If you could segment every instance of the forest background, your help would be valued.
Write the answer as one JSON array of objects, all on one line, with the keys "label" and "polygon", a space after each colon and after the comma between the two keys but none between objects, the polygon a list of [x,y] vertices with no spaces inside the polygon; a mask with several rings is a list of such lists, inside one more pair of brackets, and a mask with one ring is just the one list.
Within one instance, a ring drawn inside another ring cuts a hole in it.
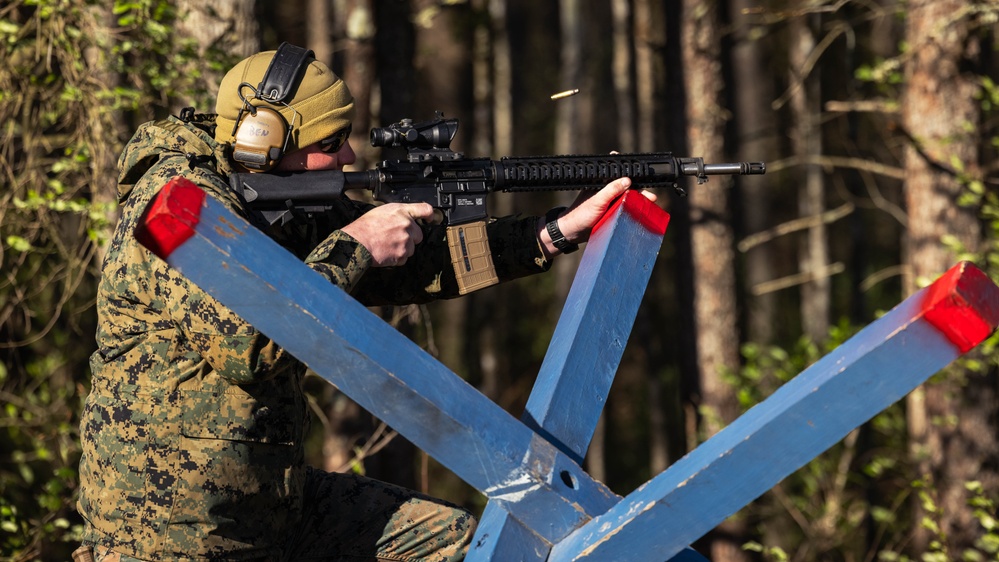
[{"label": "forest background", "polygon": [[[474,156],[663,151],[715,161],[764,160],[769,168],[765,177],[713,178],[682,199],[663,191],[659,200],[673,218],[585,469],[619,493],[632,491],[860,328],[961,259],[970,259],[999,281],[999,32],[996,0],[672,0],[295,0],[283,2],[163,0],[9,0],[0,7],[0,457],[0,559],[65,560],[78,539],[81,521],[74,507],[79,452],[78,415],[88,390],[100,258],[116,219],[115,166],[118,153],[139,124],[192,106],[209,113],[221,74],[242,57],[287,41],[310,48],[346,80],[359,106],[352,139],[362,170],[380,157],[366,142],[368,129],[409,117],[423,121],[439,111],[462,122],[453,148]],[[999,358],[994,337],[970,357],[952,366],[744,509],[695,546],[716,562],[767,560],[891,561],[999,560]],[[560,257],[554,274],[495,287],[458,300],[376,311],[513,414],[521,414],[579,258]],[[315,377],[309,381],[315,421],[308,451],[312,462],[332,470],[357,470],[480,509],[484,499],[329,386]],[[489,202],[495,214],[540,213],[572,195],[496,195]],[[554,102],[550,95],[570,88],[580,93]]]}]

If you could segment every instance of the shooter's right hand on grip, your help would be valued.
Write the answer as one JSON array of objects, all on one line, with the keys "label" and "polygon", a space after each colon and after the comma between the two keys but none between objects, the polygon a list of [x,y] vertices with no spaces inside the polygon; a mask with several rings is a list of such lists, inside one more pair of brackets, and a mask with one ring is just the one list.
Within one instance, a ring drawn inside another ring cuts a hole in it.
[{"label": "shooter's right hand on grip", "polygon": [[434,217],[434,208],[426,203],[390,203],[375,207],[341,230],[354,238],[368,250],[372,257],[372,266],[377,267],[389,267],[403,265],[414,254],[416,245],[423,241],[423,231],[417,220],[428,221]]}]

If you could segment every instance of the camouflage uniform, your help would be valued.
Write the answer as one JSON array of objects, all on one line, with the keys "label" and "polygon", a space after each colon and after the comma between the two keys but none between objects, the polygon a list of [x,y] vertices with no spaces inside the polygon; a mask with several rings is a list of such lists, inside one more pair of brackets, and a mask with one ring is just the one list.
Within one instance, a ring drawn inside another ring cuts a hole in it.
[{"label": "camouflage uniform", "polygon": [[[79,509],[86,521],[84,542],[111,550],[114,557],[153,560],[233,559],[461,560],[475,524],[467,513],[433,498],[353,475],[330,474],[304,466],[302,446],[308,420],[302,385],[305,368],[300,362],[139,245],[132,236],[138,218],[158,189],[174,176],[183,175],[239,214],[248,216],[226,182],[230,170],[223,146],[213,141],[210,121],[198,124],[172,119],[142,125],[121,156],[118,188],[123,214],[108,250],[98,294],[98,348],[91,358],[93,386],[81,419],[83,447]],[[267,232],[322,275],[366,304],[417,302],[458,294],[442,229],[433,227],[405,267],[370,268],[371,255],[356,240],[338,230],[369,208],[344,198],[327,217],[305,224],[292,224]],[[502,280],[543,271],[549,267],[535,237],[536,217],[498,219],[489,226],[495,264]]]}]

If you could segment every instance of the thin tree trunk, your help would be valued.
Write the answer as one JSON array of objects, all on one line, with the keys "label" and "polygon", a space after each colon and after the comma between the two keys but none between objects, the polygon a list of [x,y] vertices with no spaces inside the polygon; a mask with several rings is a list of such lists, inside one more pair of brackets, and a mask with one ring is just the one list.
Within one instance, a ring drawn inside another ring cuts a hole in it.
[{"label": "thin tree trunk", "polygon": [[[125,119],[121,111],[115,110],[109,119],[92,119],[93,138],[102,140],[91,145],[91,164],[93,177],[108,180],[101,182],[93,182],[91,200],[106,211],[106,221],[97,237],[101,240],[110,240],[120,215],[116,185],[111,179],[117,177],[117,166],[118,154],[114,153],[115,147],[120,147],[128,138],[129,133],[125,127]],[[91,46],[83,53],[90,75],[108,90],[113,90],[122,82],[117,74],[108,71],[109,66],[102,50],[95,46]],[[96,41],[97,45],[104,44],[109,46],[113,43],[110,33],[105,33],[113,27],[114,17],[111,10],[99,5],[90,7],[93,19],[102,23],[93,27],[105,36]],[[108,248],[107,244],[97,244],[95,262],[99,269],[102,265]]]},{"label": "thin tree trunk", "polygon": [[375,158],[374,150],[368,141],[368,131],[378,124],[373,121],[372,96],[376,70],[375,49],[376,28],[372,0],[346,0],[343,12],[344,52],[342,77],[353,95],[356,113],[350,140],[357,158],[353,168],[359,170],[366,170]]},{"label": "thin tree trunk", "polygon": [[[734,42],[731,55],[734,84],[733,90],[734,116],[737,138],[737,159],[744,161],[768,161],[778,155],[775,122],[771,106],[774,96],[764,41],[747,12],[759,4],[758,0],[731,0],[729,4],[734,32]],[[739,179],[741,220],[745,233],[761,232],[770,226],[771,191],[775,182],[768,177],[748,177]],[[749,296],[746,305],[747,338],[758,343],[769,343],[773,336],[773,325],[775,318],[775,300],[773,292],[757,296]],[[763,244],[748,250],[744,256],[746,285],[753,287],[773,278],[775,257],[771,245]]]},{"label": "thin tree trunk", "polygon": [[618,115],[618,147],[621,152],[632,152],[636,150],[636,139],[634,121],[634,83],[632,79],[632,72],[634,65],[632,54],[631,29],[631,8],[628,0],[612,0],[611,4],[613,21],[613,67],[614,97]]},{"label": "thin tree trunk", "polygon": [[[417,93],[414,120],[419,121],[433,118],[433,111],[441,111],[448,117],[461,118],[461,126],[452,148],[459,152],[462,146],[471,146],[476,136],[471,105],[473,89],[471,85],[472,69],[471,47],[472,33],[463,27],[469,18],[468,6],[442,6],[434,0],[414,0],[413,13],[415,45],[413,63],[416,74],[415,86]],[[468,354],[468,348],[478,349],[479,335],[470,333],[468,316],[471,299],[463,298],[436,303],[435,308],[446,321],[438,322],[439,346],[442,361],[457,372],[466,372],[479,366],[464,364],[468,358],[481,358],[478,350]]]},{"label": "thin tree trunk", "polygon": [[[690,189],[690,201],[692,259],[695,278],[694,303],[698,362],[706,433],[711,436],[738,416],[738,405],[733,388],[722,380],[725,374],[739,367],[739,341],[735,297],[735,276],[734,235],[728,215],[728,193],[732,183],[729,177],[717,177]],[[706,161],[722,161],[725,121],[721,91],[724,86],[720,59],[719,20],[717,3],[711,0],[685,0],[682,33],[682,51],[687,105],[689,146],[691,154],[704,157]],[[747,531],[743,523],[735,519],[724,522],[710,539],[712,561],[731,562],[748,560],[741,548]]]},{"label": "thin tree trunk", "polygon": [[[968,4],[962,0],[925,0],[909,3],[906,36],[911,51],[905,67],[907,86],[903,102],[903,124],[912,141],[905,154],[905,191],[909,226],[906,250],[910,273],[905,286],[908,292],[940,275],[958,259],[942,240],[951,235],[970,251],[977,249],[981,235],[973,210],[955,204],[963,185],[953,170],[956,161],[974,177],[979,158],[975,124],[979,123],[979,106],[975,98],[978,77],[971,71],[985,46],[969,30]],[[926,511],[925,504],[916,506],[916,522],[927,516],[939,524],[941,537],[929,533],[920,525],[912,553],[923,553],[931,542],[944,537],[949,559],[957,559],[963,550],[971,546],[978,525],[967,503],[966,481],[979,480],[994,494],[999,487],[995,466],[999,448],[995,427],[997,404],[995,380],[954,368],[940,381],[926,384],[908,397],[908,417],[912,455],[921,476],[929,482],[928,491],[940,512]]]},{"label": "thin tree trunk", "polygon": [[[412,88],[398,88],[399,83],[411,83],[413,47],[409,0],[376,3],[369,0],[347,0],[339,6],[344,18],[342,25],[345,46],[342,76],[355,98],[356,115],[351,140],[359,155],[356,167],[367,166],[372,158],[367,139],[370,126],[376,124],[372,109],[373,101],[372,90],[376,64],[381,87],[380,125],[412,116]],[[324,403],[328,423],[324,437],[324,467],[328,470],[362,470],[369,476],[412,488],[417,485],[414,468],[415,448],[403,438],[396,437],[376,455],[361,457],[359,466],[350,465],[357,449],[368,445],[378,430],[377,420],[348,397],[331,387]],[[390,316],[402,309],[385,310]],[[392,41],[379,41],[379,37],[392,37]],[[410,325],[401,325],[400,330],[407,330]],[[333,62],[332,53],[325,62]]]},{"label": "thin tree trunk", "polygon": [[[561,90],[578,89],[584,77],[583,72],[583,24],[581,20],[582,0],[559,0],[559,28],[561,40],[560,61],[560,77],[559,81]],[[582,130],[581,123],[582,111],[581,106],[582,94],[555,101],[556,122],[555,127],[555,154],[569,154],[578,153],[580,136],[586,133]],[[556,260],[551,273],[555,275],[555,283],[554,302],[558,303],[557,311],[566,298],[578,265],[578,255],[562,256]],[[568,193],[555,194],[560,204],[567,205],[571,203],[573,194]]]},{"label": "thin tree trunk", "polygon": [[[179,0],[178,5],[178,32],[180,36],[194,38],[197,42],[200,55],[204,56],[211,47],[243,59],[261,50],[260,28],[257,21],[255,3],[251,0],[221,0],[210,5],[192,0]],[[213,72],[207,66],[197,61],[197,71],[206,90],[213,94],[217,92],[217,88],[225,71]],[[213,108],[197,108],[208,113]]]},{"label": "thin tree trunk", "polygon": [[[561,41],[560,64],[560,84],[562,89],[578,88],[583,76],[583,45],[581,13],[581,0],[559,0],[559,13]],[[579,96],[574,96],[565,99],[556,104],[556,114],[557,118],[555,144],[556,153],[571,154],[577,151],[580,132],[579,125],[580,121]]]},{"label": "thin tree trunk", "polygon": [[654,151],[656,142],[655,87],[656,82],[654,78],[656,62],[655,48],[657,43],[656,36],[664,31],[656,28],[653,23],[653,9],[651,0],[634,0],[634,28],[636,87],[637,143],[637,151]]},{"label": "thin tree trunk", "polygon": [[413,63],[414,51],[414,34],[410,0],[385,0],[374,3],[376,37],[375,41],[380,95],[379,120],[382,125],[398,121],[403,118],[412,118],[414,107],[413,99],[415,89],[412,85],[416,79]]},{"label": "thin tree trunk", "polygon": [[493,149],[495,156],[511,155],[513,150],[514,133],[513,128],[513,100],[512,95],[513,83],[512,51],[507,30],[507,0],[487,0],[492,33],[493,79],[492,95]]},{"label": "thin tree trunk", "polygon": [[[357,112],[350,141],[357,155],[356,169],[366,169],[371,156],[371,150],[367,138],[371,124],[371,89],[374,78],[374,40],[376,31],[370,0],[347,0],[339,6],[343,19],[336,27],[344,37],[343,69],[342,76],[354,97],[355,108]],[[354,461],[357,448],[367,443],[376,429],[372,416],[361,408],[350,398],[331,387],[324,395],[323,405],[328,422],[325,428],[323,448],[324,468],[329,471],[350,470],[363,470],[373,476],[385,477],[376,465],[375,459],[360,458]],[[326,30],[329,19],[328,7],[314,5],[326,3],[321,0],[309,0],[310,15],[306,25],[309,38],[308,47],[314,50],[317,59],[330,64],[334,63],[332,38]],[[416,481],[407,473],[392,474],[394,484],[411,485]],[[400,443],[394,443],[395,448],[389,452],[396,453]],[[358,467],[351,462],[360,462]]]},{"label": "thin tree trunk", "polygon": [[[475,11],[486,16],[476,28],[474,39],[473,85],[475,134],[473,142],[475,157],[497,157],[510,154],[513,142],[511,97],[512,79],[509,41],[506,30],[507,7],[505,0],[476,0],[472,6]],[[504,303],[513,302],[514,287],[503,285],[472,296],[472,305],[488,312],[488,317],[479,317],[474,325],[479,326],[477,342],[478,347],[477,366],[479,374],[478,389],[496,402],[500,402],[502,389],[509,385],[510,361],[506,349],[514,311]],[[489,201],[491,216],[503,216],[515,213],[513,194],[495,194]]]},{"label": "thin tree trunk", "polygon": [[[661,266],[654,267],[647,291],[649,305],[639,308],[631,340],[641,347],[636,355],[636,367],[644,372],[649,412],[649,468],[652,475],[664,471],[672,458],[678,458],[687,452],[684,412],[673,406],[681,401],[666,400],[666,396],[680,395],[682,384],[664,385],[665,366],[676,360],[671,336],[659,329],[657,324],[662,318],[676,315],[673,273],[676,267],[660,259]],[[631,28],[634,74],[632,87],[634,100],[634,151],[685,150],[682,144],[673,144],[672,130],[683,127],[676,123],[671,127],[656,127],[656,122],[674,122],[666,117],[666,111],[657,111],[657,99],[666,98],[670,93],[667,80],[679,78],[668,76],[664,71],[668,66],[662,54],[671,52],[664,48],[667,40],[667,5],[646,0],[636,0],[632,5]],[[675,214],[664,247],[668,244],[677,245]],[[660,198],[660,205],[669,208],[668,196]],[[671,97],[666,104],[677,105]],[[674,137],[684,138],[682,131]],[[678,348],[688,347],[679,343]]]},{"label": "thin tree trunk", "polygon": [[[790,55],[791,73],[791,108],[794,124],[793,136],[797,155],[802,162],[809,162],[822,154],[820,81],[808,68],[808,61],[816,45],[809,19],[815,16],[806,15],[792,18],[789,23],[791,39]],[[822,342],[828,337],[830,313],[831,285],[829,276],[825,273],[828,262],[827,229],[824,221],[816,221],[807,231],[804,241],[799,249],[799,270],[811,279],[801,286],[801,318],[803,331],[813,342]],[[799,214],[804,217],[819,217],[825,209],[823,170],[816,164],[804,164],[802,188],[799,192]]]},{"label": "thin tree trunk", "polygon": [[443,111],[445,116],[462,118],[462,133],[456,139],[455,146],[471,146],[473,120],[471,119],[472,85],[472,35],[469,29],[470,7],[462,4],[445,4],[432,0],[414,0],[413,15],[416,47],[414,51],[413,63],[417,78],[415,84],[417,95],[414,119],[420,120],[432,118],[434,111]]},{"label": "thin tree trunk", "polygon": [[331,4],[330,0],[306,0],[306,47],[313,51],[317,60],[322,61],[329,65],[332,64],[334,53],[333,37],[331,33],[332,25],[330,10]]}]

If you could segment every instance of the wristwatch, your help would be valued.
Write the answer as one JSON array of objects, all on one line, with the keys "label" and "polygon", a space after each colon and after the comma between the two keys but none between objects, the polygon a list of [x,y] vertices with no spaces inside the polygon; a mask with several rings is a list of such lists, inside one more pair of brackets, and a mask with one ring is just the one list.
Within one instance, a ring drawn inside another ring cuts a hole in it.
[{"label": "wristwatch", "polygon": [[562,212],[566,211],[566,206],[554,208],[548,211],[545,216],[546,229],[550,236],[555,247],[564,254],[569,254],[579,249],[578,244],[572,243],[567,240],[559,228],[557,220]]}]

